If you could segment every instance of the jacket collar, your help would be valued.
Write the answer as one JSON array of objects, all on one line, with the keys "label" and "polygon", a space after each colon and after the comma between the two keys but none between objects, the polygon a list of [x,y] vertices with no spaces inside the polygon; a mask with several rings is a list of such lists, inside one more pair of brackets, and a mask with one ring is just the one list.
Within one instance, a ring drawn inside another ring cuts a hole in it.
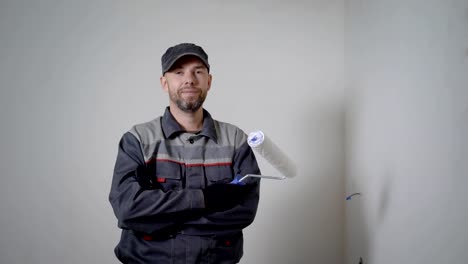
[{"label": "jacket collar", "polygon": [[[169,107],[167,107],[162,118],[162,124],[161,122],[163,132],[166,138],[173,138],[181,133],[186,132],[180,125],[173,116],[170,111]],[[203,125],[202,129],[199,134],[200,135],[205,136],[213,140],[217,143],[217,135],[215,127],[214,122],[209,112],[203,109]]]}]

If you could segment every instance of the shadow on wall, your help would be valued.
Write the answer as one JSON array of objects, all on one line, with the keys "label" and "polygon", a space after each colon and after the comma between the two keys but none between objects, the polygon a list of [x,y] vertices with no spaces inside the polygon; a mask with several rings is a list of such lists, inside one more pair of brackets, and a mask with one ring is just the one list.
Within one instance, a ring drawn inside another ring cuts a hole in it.
[{"label": "shadow on wall", "polygon": [[[380,232],[385,223],[392,205],[392,195],[394,192],[394,182],[397,177],[397,167],[388,157],[391,146],[382,143],[387,141],[379,136],[378,129],[369,134],[359,130],[358,126],[361,117],[355,115],[355,110],[352,105],[348,110],[345,130],[346,138],[346,184],[347,196],[353,193],[360,193],[361,195],[352,197],[352,199],[346,200],[345,210],[346,214],[345,261],[346,264],[371,263],[375,263],[375,245],[382,241],[376,241],[376,233]],[[364,144],[372,146],[372,151],[362,148]],[[374,159],[373,155],[380,155],[378,160]],[[355,103],[356,104],[358,96],[354,95]]]},{"label": "shadow on wall", "polygon": [[382,188],[380,192],[378,197],[377,220],[377,224],[379,225],[383,224],[387,214],[391,197],[390,197],[392,185],[392,180],[395,176],[394,169],[392,166],[391,168],[387,168],[387,172],[385,170],[384,181],[382,184]]},{"label": "shadow on wall", "polygon": [[[382,181],[376,184],[376,190],[363,189],[361,195],[357,195],[346,201],[346,220],[348,218],[346,236],[346,242],[349,246],[346,258],[348,264],[363,263],[374,263],[372,253],[374,252],[373,245],[376,243],[374,233],[379,232],[380,228],[386,224],[385,222],[389,213],[392,201],[393,182],[397,175],[395,171],[396,167],[385,164],[387,167],[378,168],[375,172],[363,171],[358,172],[348,184],[351,186],[364,186],[361,184],[357,184],[357,180],[373,178],[379,179]],[[375,211],[375,221],[371,220]],[[375,198],[375,204],[371,201]],[[355,252],[355,255],[351,255],[351,252]],[[376,223],[373,226],[372,222]],[[362,258],[361,263],[359,260]]]},{"label": "shadow on wall", "polygon": [[353,198],[346,201],[346,218],[351,220],[346,222],[346,249],[348,250],[346,254],[346,264],[358,264],[371,263],[367,260],[371,259],[368,253],[372,251],[369,248],[370,232],[367,220],[365,216],[366,215],[363,204],[365,199],[368,197],[365,191],[360,191],[361,195],[352,197]]}]

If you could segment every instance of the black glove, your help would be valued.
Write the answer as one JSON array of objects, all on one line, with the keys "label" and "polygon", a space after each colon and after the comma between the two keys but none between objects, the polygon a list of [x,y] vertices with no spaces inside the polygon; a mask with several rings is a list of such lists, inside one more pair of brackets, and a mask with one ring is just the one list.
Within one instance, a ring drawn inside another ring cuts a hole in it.
[{"label": "black glove", "polygon": [[156,189],[160,185],[156,180],[156,174],[155,176],[156,171],[155,164],[147,164],[143,165],[139,165],[135,171],[135,178],[139,184],[141,188],[148,190],[152,189]]},{"label": "black glove", "polygon": [[202,190],[204,195],[205,206],[208,210],[217,211],[223,211],[232,208],[241,202],[243,198],[248,192],[249,186],[244,185],[230,184],[222,183],[224,184],[214,184],[209,186]]}]

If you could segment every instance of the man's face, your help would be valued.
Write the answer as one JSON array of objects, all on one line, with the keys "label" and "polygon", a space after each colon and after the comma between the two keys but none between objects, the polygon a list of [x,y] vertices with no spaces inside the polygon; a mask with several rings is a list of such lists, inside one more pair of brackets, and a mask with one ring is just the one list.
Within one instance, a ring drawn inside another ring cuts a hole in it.
[{"label": "man's face", "polygon": [[211,81],[212,77],[208,72],[208,70],[201,60],[194,56],[185,56],[176,61],[171,69],[161,77],[161,84],[164,90],[168,92],[170,100],[170,106],[176,106],[181,110],[185,112],[196,112],[202,106],[204,101],[211,86]]}]

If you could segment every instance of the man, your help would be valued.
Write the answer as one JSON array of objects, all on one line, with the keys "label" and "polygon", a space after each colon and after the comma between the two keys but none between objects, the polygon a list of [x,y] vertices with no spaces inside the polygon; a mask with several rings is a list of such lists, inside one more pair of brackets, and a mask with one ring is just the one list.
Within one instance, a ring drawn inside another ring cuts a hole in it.
[{"label": "man", "polygon": [[239,176],[247,174],[261,174],[254,155],[246,141],[247,137],[244,132],[235,126],[212,119],[211,115],[201,107],[211,87],[212,78],[207,54],[202,48],[194,44],[183,43],[169,48],[162,56],[162,76],[160,80],[162,88],[169,94],[169,105],[162,116],[146,123],[136,125],[128,132],[124,134],[120,142],[109,198],[122,231],[121,239],[115,250],[117,258],[123,263],[238,263],[243,254],[243,240],[242,229],[253,222],[258,207],[260,179],[250,177],[241,182],[237,181]]}]

